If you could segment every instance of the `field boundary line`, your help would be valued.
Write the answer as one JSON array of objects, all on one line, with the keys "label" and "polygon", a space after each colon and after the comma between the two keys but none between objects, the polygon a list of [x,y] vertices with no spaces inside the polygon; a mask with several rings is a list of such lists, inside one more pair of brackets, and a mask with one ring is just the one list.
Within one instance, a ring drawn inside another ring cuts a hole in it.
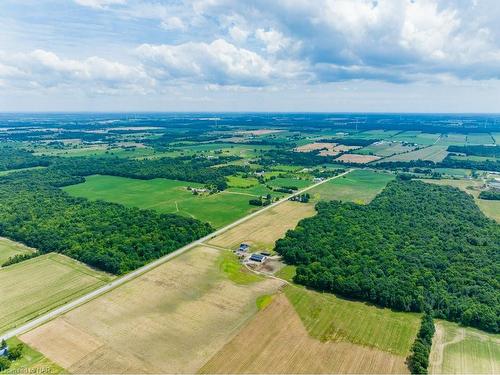
[{"label": "field boundary line", "polygon": [[350,168],[344,172],[332,177],[323,180],[298,191],[288,196],[261,209],[239,219],[230,224],[184,246],[149,263],[139,268],[113,280],[105,285],[91,292],[61,306],[24,324],[21,326],[0,334],[0,340],[12,338],[37,327],[51,320],[112,290],[119,286],[124,284],[167,262],[172,259],[188,251],[221,234],[280,204],[284,203],[290,199],[318,186],[334,179],[339,178],[355,170],[355,168]]}]

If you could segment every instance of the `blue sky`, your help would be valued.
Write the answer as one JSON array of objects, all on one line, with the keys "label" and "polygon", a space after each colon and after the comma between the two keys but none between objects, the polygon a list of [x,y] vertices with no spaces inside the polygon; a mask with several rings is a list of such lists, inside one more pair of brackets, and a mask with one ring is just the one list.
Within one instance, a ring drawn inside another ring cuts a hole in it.
[{"label": "blue sky", "polygon": [[250,1],[206,0],[1,0],[0,5],[0,111],[333,111],[406,112],[500,112],[500,3],[495,0],[257,0]]}]

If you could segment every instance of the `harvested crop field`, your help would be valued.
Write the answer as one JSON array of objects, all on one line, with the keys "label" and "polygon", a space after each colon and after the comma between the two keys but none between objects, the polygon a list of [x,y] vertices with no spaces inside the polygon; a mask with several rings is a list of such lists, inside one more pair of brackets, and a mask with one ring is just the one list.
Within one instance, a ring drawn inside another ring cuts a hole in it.
[{"label": "harvested crop field", "polygon": [[2,285],[2,292],[0,296],[0,332],[4,332],[12,328],[28,321],[41,314],[49,311],[61,305],[95,289],[109,281],[111,277],[104,273],[96,271],[81,263],[60,254],[47,254],[0,269],[0,285]]},{"label": "harvested crop field", "polygon": [[355,170],[342,177],[331,180],[312,189],[309,192],[315,201],[322,200],[331,200],[350,201],[358,203],[368,203],[379,193],[383,190],[389,181],[393,180],[394,176],[390,174],[377,172],[370,170]]},{"label": "harvested crop field", "polygon": [[234,339],[230,342],[201,368],[200,372],[205,373],[408,373],[404,356],[392,354],[381,350],[344,341],[327,341],[323,342],[310,336],[299,316],[292,305],[284,294],[280,293],[275,297],[273,302],[257,314],[238,334]]},{"label": "harvested crop field", "polygon": [[350,154],[346,154],[342,155],[335,160],[348,163],[366,164],[380,159],[380,157],[375,155],[370,155]]},{"label": "harvested crop field", "polygon": [[334,143],[316,142],[315,143],[311,143],[300,146],[295,149],[295,151],[300,152],[310,152],[315,150],[319,150],[324,149],[331,150],[338,144]]},{"label": "harvested crop field", "polygon": [[5,262],[11,257],[18,255],[20,255],[32,253],[37,250],[28,247],[18,242],[16,242],[6,238],[0,237],[0,267]]},{"label": "harvested crop field", "polygon": [[333,156],[337,155],[342,152],[348,151],[359,148],[361,147],[357,146],[348,146],[335,143],[317,142],[303,145],[296,148],[295,151],[300,152],[309,152],[317,150],[321,150],[319,155],[324,156]]},{"label": "harvested crop field", "polygon": [[496,374],[500,373],[500,335],[489,334],[472,328],[461,327],[457,324],[444,321],[435,321],[436,332],[433,339],[433,343],[430,357],[429,374]]},{"label": "harvested crop field", "polygon": [[211,240],[207,243],[217,246],[233,249],[243,242],[250,244],[252,248],[256,247],[260,250],[264,249],[269,250],[273,248],[275,241],[283,237],[287,230],[295,228],[297,224],[301,219],[312,216],[316,213],[313,205],[295,202],[291,201],[287,201],[276,206],[227,231]]},{"label": "harvested crop field", "polygon": [[23,335],[21,339],[70,372],[85,373],[193,373],[235,336],[243,324],[257,312],[256,300],[261,295],[274,293],[283,283],[276,280],[266,280],[243,284],[239,284],[228,279],[226,271],[219,268],[221,251],[208,247],[200,246],[178,257],[86,304],[38,328]]}]

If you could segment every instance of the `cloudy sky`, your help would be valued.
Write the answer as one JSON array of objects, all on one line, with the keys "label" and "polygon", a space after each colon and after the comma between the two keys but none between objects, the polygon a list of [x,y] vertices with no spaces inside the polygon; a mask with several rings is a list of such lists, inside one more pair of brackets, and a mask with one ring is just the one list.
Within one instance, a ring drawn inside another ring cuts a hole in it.
[{"label": "cloudy sky", "polygon": [[170,0],[1,0],[0,5],[0,111],[316,111],[423,112],[500,112],[500,1],[490,0]]}]

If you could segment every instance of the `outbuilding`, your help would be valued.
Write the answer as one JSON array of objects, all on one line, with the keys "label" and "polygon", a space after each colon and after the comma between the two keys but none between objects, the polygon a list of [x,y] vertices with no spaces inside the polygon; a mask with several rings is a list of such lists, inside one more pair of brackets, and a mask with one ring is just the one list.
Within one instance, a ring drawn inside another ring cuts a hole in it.
[{"label": "outbuilding", "polygon": [[266,257],[264,255],[255,253],[251,255],[249,259],[252,261],[258,262],[262,262],[264,261]]}]

